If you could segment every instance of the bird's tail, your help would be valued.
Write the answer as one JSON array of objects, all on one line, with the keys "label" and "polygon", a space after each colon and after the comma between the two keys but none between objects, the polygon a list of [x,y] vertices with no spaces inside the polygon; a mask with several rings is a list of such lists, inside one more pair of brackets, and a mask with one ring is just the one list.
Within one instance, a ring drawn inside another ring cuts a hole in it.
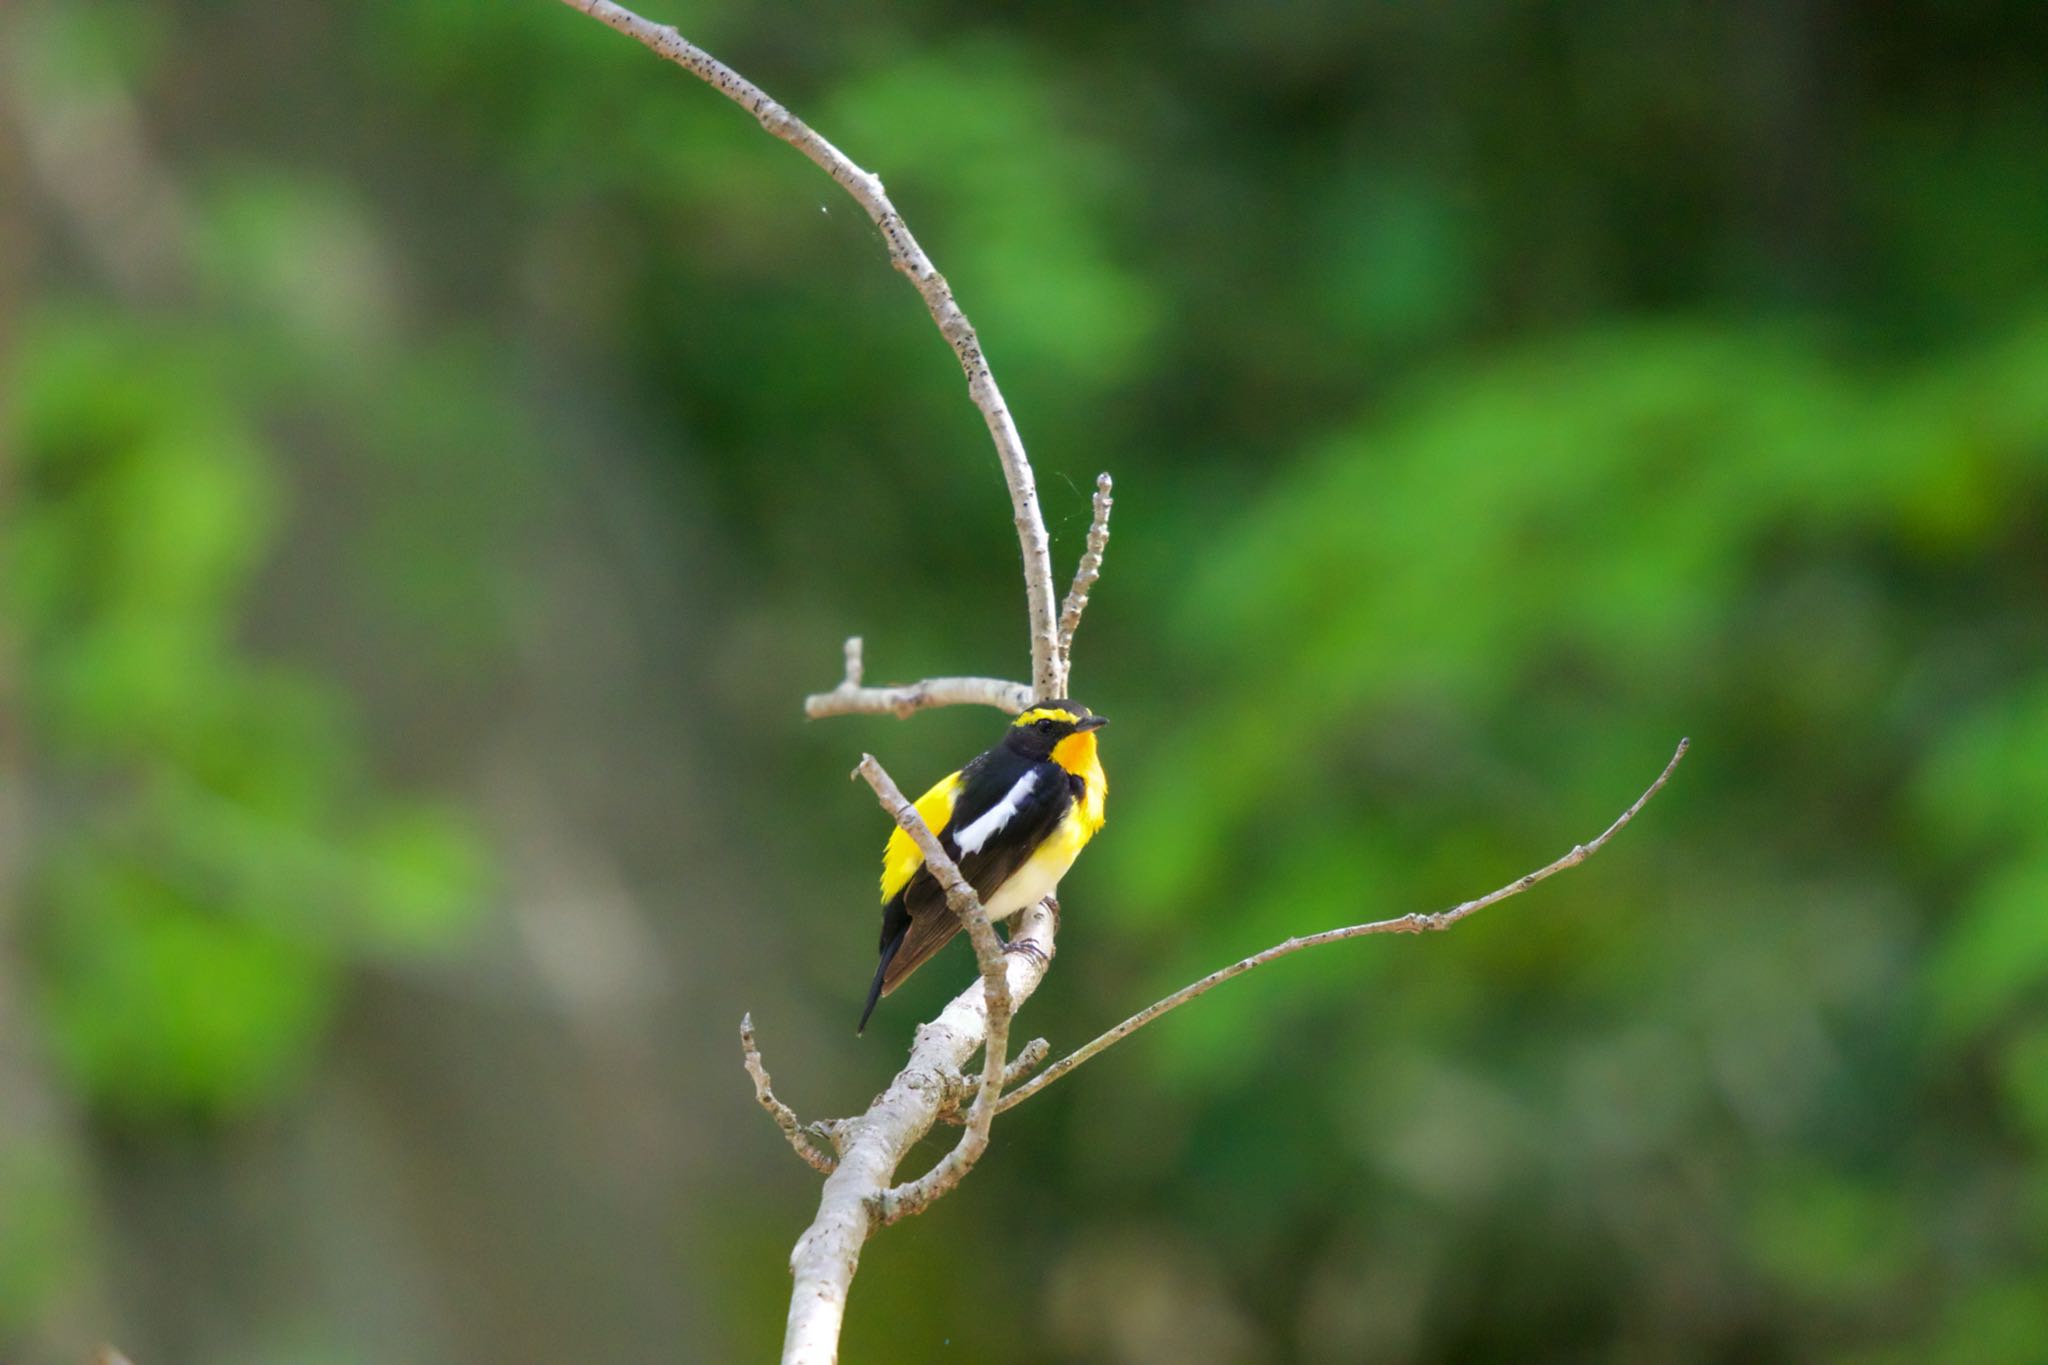
[{"label": "bird's tail", "polygon": [[857,1027],[857,1035],[862,1033],[884,991],[885,979],[889,968],[908,933],[909,924],[906,916],[905,924],[882,946],[879,961],[867,999]]}]

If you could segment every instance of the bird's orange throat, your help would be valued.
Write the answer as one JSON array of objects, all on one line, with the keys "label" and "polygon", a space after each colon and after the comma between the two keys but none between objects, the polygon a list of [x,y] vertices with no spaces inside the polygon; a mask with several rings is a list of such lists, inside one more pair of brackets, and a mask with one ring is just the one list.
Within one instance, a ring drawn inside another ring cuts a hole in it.
[{"label": "bird's orange throat", "polygon": [[1077,808],[1081,842],[1092,836],[1103,825],[1107,786],[1106,777],[1099,758],[1095,734],[1091,731],[1070,734],[1054,746],[1051,757],[1064,770],[1082,779],[1083,789]]},{"label": "bird's orange throat", "polygon": [[1088,778],[1099,768],[1096,735],[1092,730],[1072,734],[1059,741],[1052,750],[1051,758],[1068,772]]}]

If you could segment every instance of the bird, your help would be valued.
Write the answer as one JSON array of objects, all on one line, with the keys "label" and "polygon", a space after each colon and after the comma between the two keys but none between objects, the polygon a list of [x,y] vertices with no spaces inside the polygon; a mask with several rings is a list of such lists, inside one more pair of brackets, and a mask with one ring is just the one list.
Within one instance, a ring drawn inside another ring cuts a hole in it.
[{"label": "bird", "polygon": [[[913,805],[975,891],[991,922],[1001,922],[1054,893],[1062,877],[1105,822],[1107,782],[1094,733],[1109,722],[1073,700],[1040,701],[1018,716],[995,745],[931,787]],[[915,842],[900,827],[891,833],[883,854],[880,958],[856,1032],[863,1032],[880,998],[890,993],[952,938],[961,925]]]}]

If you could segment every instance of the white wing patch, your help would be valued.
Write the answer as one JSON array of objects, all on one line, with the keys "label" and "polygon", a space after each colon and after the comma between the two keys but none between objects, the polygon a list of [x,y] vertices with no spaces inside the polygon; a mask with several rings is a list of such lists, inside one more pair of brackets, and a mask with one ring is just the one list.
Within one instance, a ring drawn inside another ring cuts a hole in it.
[{"label": "white wing patch", "polygon": [[990,838],[1006,826],[1019,812],[1030,795],[1038,779],[1038,772],[1034,769],[1025,773],[999,802],[955,835],[956,843],[962,855],[978,852]]}]

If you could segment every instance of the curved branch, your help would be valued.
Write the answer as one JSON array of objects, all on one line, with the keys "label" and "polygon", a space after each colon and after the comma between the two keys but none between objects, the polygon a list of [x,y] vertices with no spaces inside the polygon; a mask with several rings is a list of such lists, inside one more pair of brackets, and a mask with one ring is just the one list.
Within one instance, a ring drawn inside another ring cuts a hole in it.
[{"label": "curved branch", "polygon": [[893,265],[910,279],[963,368],[971,397],[989,428],[1008,485],[1025,574],[1034,690],[1039,697],[1057,696],[1060,678],[1050,548],[1033,476],[1021,437],[994,378],[975,331],[950,289],[885,193],[882,182],[749,81],[681,36],[674,27],[652,23],[611,0],[562,0],[566,4],[632,38],[691,73],[754,115],[766,131],[791,145],[818,166],[858,202],[882,234]]},{"label": "curved branch", "polygon": [[1664,786],[1689,748],[1689,739],[1683,739],[1659,776],[1607,829],[1589,843],[1579,845],[1555,861],[1481,897],[1433,914],[1419,913],[1292,938],[1203,977],[1145,1008],[1044,1070],[1026,1084],[1002,1097],[998,1112],[1014,1107],[1077,1067],[1153,1021],[1232,978],[1292,953],[1352,938],[1389,933],[1415,933],[1444,930],[1480,910],[1518,894],[1557,873],[1578,866],[1599,851],[1613,836],[1623,829]]}]

